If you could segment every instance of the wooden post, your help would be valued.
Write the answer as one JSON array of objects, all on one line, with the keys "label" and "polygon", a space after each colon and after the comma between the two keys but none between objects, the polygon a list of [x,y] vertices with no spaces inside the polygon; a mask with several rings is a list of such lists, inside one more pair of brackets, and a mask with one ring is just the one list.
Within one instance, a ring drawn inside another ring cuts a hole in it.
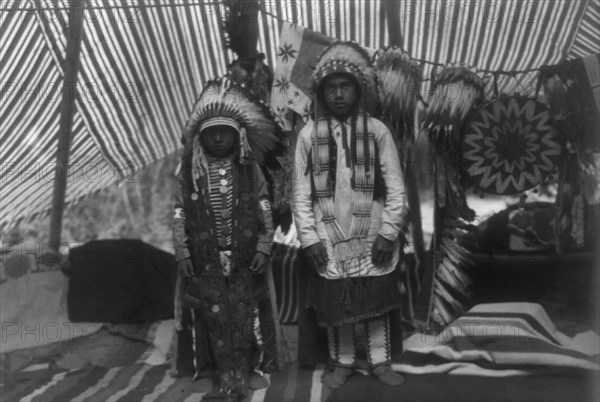
[{"label": "wooden post", "polygon": [[277,365],[279,369],[282,369],[285,362],[291,360],[291,357],[289,353],[289,348],[282,333],[282,329],[279,320],[279,312],[276,300],[276,291],[274,281],[272,263],[272,258],[271,258],[266,268],[266,278],[269,296],[269,301],[272,312],[272,317],[274,328],[274,337],[275,349],[277,357]]},{"label": "wooden post", "polygon": [[63,69],[64,78],[60,113],[58,147],[56,161],[56,170],[52,203],[50,226],[50,243],[58,252],[61,240],[62,221],[63,217],[67,183],[70,148],[72,140],[73,118],[76,109],[77,79],[80,52],[83,33],[83,17],[86,0],[70,0],[69,24],[65,59]]},{"label": "wooden post", "polygon": [[258,12],[261,6],[257,0],[244,0],[245,3],[244,18],[241,24],[246,34],[246,54],[249,56],[253,56],[258,53],[257,48],[259,33],[258,23],[259,19]]},{"label": "wooden post", "polygon": [[[417,276],[416,281],[418,284],[422,278],[422,274],[420,268],[425,259],[425,252],[421,213],[420,208],[420,201],[418,185],[414,168],[412,144],[405,148],[400,156],[406,170],[404,175],[408,206],[410,211],[409,220],[412,224],[413,228],[413,244],[416,260],[416,264],[414,272]],[[389,45],[402,47],[402,36],[400,22],[400,3],[396,1],[383,1],[386,13],[389,41]],[[419,289],[415,289],[414,298]]]},{"label": "wooden post", "polygon": [[402,36],[400,22],[400,1],[383,0],[383,4],[386,15],[387,25],[389,40],[389,45],[394,46],[398,46],[402,47]]},{"label": "wooden post", "polygon": [[[439,159],[436,154],[434,161],[434,227],[432,241],[433,256],[432,267],[427,274],[430,276],[430,287],[426,290],[429,292],[427,302],[428,300],[428,308],[426,318],[426,328],[431,329],[433,328],[434,322],[438,322],[432,317],[435,307],[435,288],[434,286],[437,267],[441,261],[440,248],[441,231],[442,227],[440,205],[439,201],[440,197],[440,190],[445,192],[445,187],[440,189],[439,166]],[[445,180],[443,177],[441,180]]]},{"label": "wooden post", "polygon": [[[405,182],[408,206],[412,215],[409,219],[413,225],[413,245],[418,264],[423,263],[425,250],[424,239],[422,225],[422,220],[420,208],[420,201],[419,190],[414,167],[415,164],[413,159],[412,145],[406,151],[406,164],[409,170],[405,175]],[[418,268],[415,272],[419,273]]]}]

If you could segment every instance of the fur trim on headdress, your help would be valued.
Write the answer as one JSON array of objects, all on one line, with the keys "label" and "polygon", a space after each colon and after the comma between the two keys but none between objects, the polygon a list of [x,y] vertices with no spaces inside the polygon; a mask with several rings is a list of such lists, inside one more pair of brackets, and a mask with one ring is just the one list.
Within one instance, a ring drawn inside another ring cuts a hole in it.
[{"label": "fur trim on headdress", "polygon": [[205,127],[206,122],[216,119],[229,119],[235,121],[238,125],[240,134],[245,133],[240,140],[245,149],[241,149],[240,155],[248,157],[247,151],[251,152],[252,157],[261,165],[273,163],[274,157],[281,155],[285,150],[283,143],[284,135],[265,103],[250,92],[246,84],[239,84],[227,77],[219,78],[209,81],[195,104],[184,131],[185,142],[189,141],[198,130]]}]

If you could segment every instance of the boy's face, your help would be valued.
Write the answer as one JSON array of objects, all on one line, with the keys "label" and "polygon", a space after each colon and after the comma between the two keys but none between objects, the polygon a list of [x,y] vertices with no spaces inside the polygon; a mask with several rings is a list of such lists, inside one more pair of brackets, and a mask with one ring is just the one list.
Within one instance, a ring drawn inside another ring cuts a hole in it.
[{"label": "boy's face", "polygon": [[322,85],[322,93],[325,104],[332,115],[340,120],[343,120],[348,117],[354,108],[358,98],[356,86],[353,79],[342,73],[335,73],[325,78]]},{"label": "boy's face", "polygon": [[202,139],[206,152],[215,157],[225,157],[229,156],[233,153],[238,133],[234,128],[227,126],[211,126],[202,131]]}]

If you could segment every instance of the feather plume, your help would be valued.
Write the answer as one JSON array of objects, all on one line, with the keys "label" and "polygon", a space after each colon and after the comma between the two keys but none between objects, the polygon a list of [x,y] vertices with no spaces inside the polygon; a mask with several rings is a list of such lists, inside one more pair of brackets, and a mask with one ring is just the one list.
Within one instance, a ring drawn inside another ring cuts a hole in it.
[{"label": "feather plume", "polygon": [[225,46],[230,49],[241,59],[252,57],[256,54],[256,46],[258,39],[258,11],[260,8],[259,2],[255,0],[224,0],[225,10],[223,25],[223,29],[225,33]]},{"label": "feather plume", "polygon": [[435,322],[439,324],[441,330],[455,318],[453,313],[447,306],[447,305],[442,298],[438,298],[434,300],[434,308],[432,316]]},{"label": "feather plume", "polygon": [[265,56],[263,52],[257,55],[249,58],[237,59],[227,66],[228,74],[234,82],[245,84],[248,89],[249,94],[253,96],[258,96],[264,103],[269,104],[272,85],[273,83],[273,74],[269,66],[264,63]]},{"label": "feather plume", "polygon": [[446,306],[447,310],[450,315],[454,316],[456,311],[463,311],[463,305],[455,298],[451,295],[446,286],[439,281],[439,278],[437,278],[434,284],[434,288],[437,293],[441,296],[441,300]]},{"label": "feather plume", "polygon": [[548,100],[551,111],[554,116],[565,117],[568,108],[567,89],[564,83],[558,74],[554,74],[545,78],[543,82],[545,95]]},{"label": "feather plume", "polygon": [[379,50],[374,54],[373,60],[379,79],[379,96],[382,112],[381,118],[390,124],[397,147],[406,138],[412,142],[414,130],[416,108],[419,100],[421,100],[420,88],[422,81],[422,69],[405,51],[398,47],[387,47]]},{"label": "feather plume", "polygon": [[[435,269],[431,309],[439,309],[439,314],[430,313],[429,319],[443,327],[463,314],[469,307],[469,303],[472,298],[472,281],[466,272],[466,268],[474,264],[470,251],[463,247],[457,242],[450,241],[446,238],[441,238],[439,250],[439,261]],[[439,308],[443,305],[443,309]]]},{"label": "feather plume", "polygon": [[423,126],[428,129],[430,142],[438,154],[447,155],[449,159],[454,160],[458,155],[462,127],[467,116],[483,99],[484,82],[473,69],[463,65],[448,65],[435,77],[433,99],[431,100],[429,109]]},{"label": "feather plume", "polygon": [[472,282],[466,270],[475,264],[471,251],[465,247],[466,243],[464,239],[468,233],[477,228],[470,223],[475,217],[475,212],[468,206],[464,190],[459,180],[453,180],[459,177],[457,171],[447,159],[447,155],[438,155],[434,159],[436,164],[444,174],[437,176],[442,179],[437,183],[436,200],[436,219],[435,223],[436,261],[434,268],[434,283],[430,305],[429,321],[443,327],[461,315],[468,309],[472,294]]}]

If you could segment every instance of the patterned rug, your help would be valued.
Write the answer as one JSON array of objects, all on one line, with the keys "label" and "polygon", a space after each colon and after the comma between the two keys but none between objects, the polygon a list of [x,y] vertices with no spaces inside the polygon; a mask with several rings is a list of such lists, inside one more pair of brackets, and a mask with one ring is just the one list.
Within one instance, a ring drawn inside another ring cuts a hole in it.
[{"label": "patterned rug", "polygon": [[[170,336],[164,336],[172,320],[155,323],[107,326],[92,336],[40,347],[20,350],[2,355],[0,375],[0,401],[61,401],[145,401],[200,401],[203,395],[211,390],[211,380],[207,378],[194,382],[190,377],[176,378],[171,377],[171,366],[166,357],[169,348]],[[267,375],[271,384],[270,388],[256,391],[247,397],[245,401],[326,401],[330,391],[322,386],[321,380],[325,367],[316,365],[301,368],[295,363],[287,362],[280,371]]]},{"label": "patterned rug", "polygon": [[[51,365],[39,365],[13,375],[10,380],[1,385],[0,392],[3,401],[125,401],[129,402],[174,401],[200,401],[205,393],[210,391],[211,383],[208,378],[193,383],[190,377],[177,379],[171,377],[169,364],[154,366],[138,363],[127,366],[109,367],[90,366],[77,370],[63,370]],[[245,401],[325,401],[330,391],[322,387],[321,379],[324,369],[323,365],[300,368],[294,363],[288,363],[281,371],[268,376],[272,385],[266,389],[255,391],[247,397]]]},{"label": "patterned rug", "polygon": [[[268,375],[270,387],[250,393],[245,401],[384,401],[411,400],[443,401],[456,400],[491,401],[501,400],[588,401],[598,400],[598,336],[594,334],[570,337],[558,332],[541,306],[529,303],[501,303],[477,306],[436,337],[418,333],[405,341],[406,351],[394,368],[403,373],[405,383],[396,387],[386,386],[363,370],[355,372],[343,387],[333,391],[323,385],[321,380],[327,369],[324,365],[299,366],[296,362],[287,362],[280,371]],[[90,337],[34,348],[19,350],[2,355],[0,375],[0,401],[128,401],[199,401],[211,388],[210,378],[194,382],[189,378],[173,378],[168,358],[171,320],[137,325],[108,325]],[[499,336],[505,329],[510,337]],[[472,331],[464,334],[464,327]]]}]

